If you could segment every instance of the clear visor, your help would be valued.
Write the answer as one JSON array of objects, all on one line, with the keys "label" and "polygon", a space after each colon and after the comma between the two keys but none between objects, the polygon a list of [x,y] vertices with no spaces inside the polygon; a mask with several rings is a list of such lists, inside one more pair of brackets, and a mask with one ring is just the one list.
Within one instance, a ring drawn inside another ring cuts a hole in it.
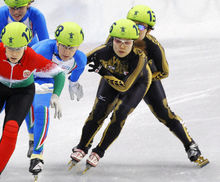
[{"label": "clear visor", "polygon": [[9,50],[14,51],[19,51],[25,48],[27,46],[16,48],[6,46]]},{"label": "clear visor", "polygon": [[15,7],[9,7],[9,9],[14,11],[17,10],[22,10],[29,4],[24,4],[26,5],[23,5],[19,7],[13,6]]},{"label": "clear visor", "polygon": [[63,44],[59,43],[59,47],[60,46],[65,49],[72,50],[77,49],[79,47],[77,46],[67,46]]},{"label": "clear visor", "polygon": [[130,40],[122,39],[114,37],[114,40],[116,44],[123,44],[127,46],[131,45],[132,43],[133,45],[134,40],[128,39]]}]

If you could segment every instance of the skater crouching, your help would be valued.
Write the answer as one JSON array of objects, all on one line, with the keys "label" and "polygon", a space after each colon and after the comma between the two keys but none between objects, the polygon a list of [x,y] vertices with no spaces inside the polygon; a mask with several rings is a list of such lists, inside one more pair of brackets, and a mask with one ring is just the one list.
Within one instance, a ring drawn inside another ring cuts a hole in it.
[{"label": "skater crouching", "polygon": [[116,139],[119,135],[125,123],[127,117],[136,107],[139,104],[143,97],[147,92],[151,83],[152,74],[148,65],[146,55],[139,49],[133,46],[133,41],[139,37],[139,31],[137,26],[132,20],[122,19],[113,23],[110,29],[110,36],[114,38],[109,44],[101,46],[92,51],[87,56],[88,62],[91,69],[88,71],[98,73],[101,77],[101,79],[93,108],[83,127],[80,141],[78,145],[72,149],[71,160],[72,167],[73,166],[82,159],[87,153],[96,134],[111,111],[112,111],[112,116],[110,122],[105,131],[100,142],[92,151],[87,160],[87,167],[96,167],[99,161],[104,155],[107,149]]},{"label": "skater crouching", "polygon": [[5,26],[1,33],[1,37],[2,43],[0,43],[0,111],[5,103],[5,116],[3,126],[3,130],[1,139],[0,144],[0,174],[3,171],[15,149],[16,142],[19,129],[24,119],[28,112],[33,100],[35,92],[34,79],[33,75],[35,71],[54,78],[56,89],[54,89],[53,94],[50,101],[51,107],[55,107],[55,115],[57,116],[61,114],[59,102],[59,96],[63,88],[65,80],[65,76],[61,69],[54,63],[33,51],[30,47],[26,47],[32,38],[31,30],[27,26],[22,23],[18,22],[13,22]]},{"label": "skater crouching", "polygon": [[130,9],[127,15],[127,19],[133,20],[139,28],[140,33],[139,37],[134,43],[137,47],[141,49],[148,55],[149,63],[152,73],[152,82],[150,87],[147,93],[143,98],[145,102],[148,106],[156,118],[162,123],[169,128],[170,131],[174,133],[177,138],[181,141],[184,147],[188,157],[191,162],[196,162],[201,168],[210,162],[202,156],[198,146],[189,133],[182,119],[171,110],[168,104],[165,92],[161,80],[169,76],[169,67],[165,55],[164,49],[160,43],[149,33],[153,30],[156,23],[156,16],[153,10],[147,6],[143,5],[137,5]]}]

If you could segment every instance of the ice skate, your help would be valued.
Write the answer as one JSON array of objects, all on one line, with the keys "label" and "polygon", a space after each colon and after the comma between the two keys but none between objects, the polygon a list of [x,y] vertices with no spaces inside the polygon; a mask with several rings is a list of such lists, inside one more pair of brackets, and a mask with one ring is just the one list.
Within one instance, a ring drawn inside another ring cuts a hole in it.
[{"label": "ice skate", "polygon": [[72,154],[70,156],[71,159],[68,164],[69,166],[69,168],[67,169],[71,170],[72,168],[73,167],[84,158],[85,154],[86,155],[84,151],[80,149],[74,148],[73,147]]},{"label": "ice skate", "polygon": [[34,142],[35,141],[29,140],[29,148],[27,153],[27,157],[30,158],[33,152]]},{"label": "ice skate", "polygon": [[98,165],[100,158],[100,157],[97,153],[93,152],[92,152],[86,162],[86,168],[84,170],[82,174],[84,174],[92,167],[96,167]]},{"label": "ice skate", "polygon": [[29,172],[33,174],[34,176],[34,181],[37,182],[38,178],[38,174],[42,171],[44,162],[43,161],[42,159],[38,158],[34,158],[32,159],[31,159],[30,163]]},{"label": "ice skate", "polygon": [[200,167],[202,168],[203,167],[209,163],[209,160],[204,158],[203,156],[202,156],[197,144],[196,143],[192,143],[189,147],[187,151],[186,150],[189,159],[190,161],[195,163]]}]

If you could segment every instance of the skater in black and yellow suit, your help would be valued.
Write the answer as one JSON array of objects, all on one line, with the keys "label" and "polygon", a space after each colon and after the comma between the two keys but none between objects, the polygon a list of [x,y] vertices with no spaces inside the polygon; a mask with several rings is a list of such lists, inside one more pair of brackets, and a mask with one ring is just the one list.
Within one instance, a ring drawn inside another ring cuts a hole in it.
[{"label": "skater in black and yellow suit", "polygon": [[[79,144],[72,151],[71,158],[73,163],[79,162],[88,152],[91,142],[96,134],[111,111],[113,110],[110,122],[104,132],[101,140],[97,146],[93,149],[91,154],[87,160],[87,164],[88,164],[94,167],[98,164],[100,158],[103,157],[106,150],[114,141],[119,135],[125,123],[127,116],[135,109],[149,89],[152,77],[150,69],[147,63],[147,58],[143,51],[133,46],[133,41],[139,37],[139,29],[133,21],[126,19],[122,19],[113,23],[110,29],[110,36],[114,38],[109,44],[98,47],[87,55],[89,66],[92,68],[88,71],[96,72],[102,76],[98,89],[94,105],[92,111],[87,119],[83,128],[81,138]],[[89,63],[93,61],[93,64]]]},{"label": "skater in black and yellow suit", "polygon": [[152,27],[155,25],[156,21],[155,13],[149,7],[142,5],[137,5],[130,9],[127,15],[127,18],[134,21],[138,27],[140,32],[140,36],[134,43],[134,45],[140,48],[144,51],[148,58],[148,63],[150,66],[152,73],[152,82],[150,87],[147,93],[144,97],[144,101],[146,102],[150,109],[157,119],[169,128],[179,139],[183,144],[186,152],[190,161],[195,161],[202,155],[197,145],[191,137],[188,132],[183,122],[179,116],[172,112],[168,105],[165,92],[162,84],[161,79],[168,77],[169,71],[168,63],[167,62],[164,49],[161,45],[150,33],[154,28]]}]

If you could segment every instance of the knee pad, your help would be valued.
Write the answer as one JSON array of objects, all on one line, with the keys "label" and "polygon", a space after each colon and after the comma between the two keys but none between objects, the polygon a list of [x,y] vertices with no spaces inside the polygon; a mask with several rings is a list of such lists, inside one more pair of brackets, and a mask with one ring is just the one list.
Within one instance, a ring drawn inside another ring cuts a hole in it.
[{"label": "knee pad", "polygon": [[0,173],[1,173],[7,164],[11,156],[14,151],[17,139],[18,132],[19,128],[19,126],[17,122],[13,120],[8,120],[10,121],[7,121],[4,127],[2,138],[0,144]]},{"label": "knee pad", "polygon": [[14,120],[10,120],[8,121],[7,121],[4,127],[2,139],[3,140],[6,138],[14,140],[15,139],[17,139],[18,130],[19,128],[18,123]]}]

